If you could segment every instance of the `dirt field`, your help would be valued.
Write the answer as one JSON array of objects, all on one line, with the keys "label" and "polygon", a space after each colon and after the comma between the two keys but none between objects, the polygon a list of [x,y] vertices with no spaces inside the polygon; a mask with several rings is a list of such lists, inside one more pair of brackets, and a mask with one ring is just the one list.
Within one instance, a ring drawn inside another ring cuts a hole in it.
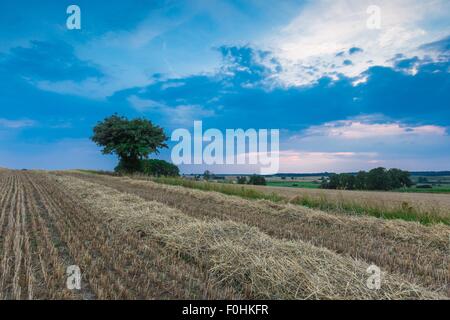
[{"label": "dirt field", "polygon": [[[290,205],[277,204],[266,201],[250,201],[235,197],[135,180],[77,173],[18,172],[2,170],[0,176],[0,299],[218,299],[409,299],[413,298],[428,299],[444,298],[448,294],[449,266],[449,228],[443,225],[425,226],[416,223],[332,214]],[[66,267],[77,264],[82,270],[82,291],[66,290]],[[381,290],[367,288],[367,267],[374,262],[383,272]]]}]

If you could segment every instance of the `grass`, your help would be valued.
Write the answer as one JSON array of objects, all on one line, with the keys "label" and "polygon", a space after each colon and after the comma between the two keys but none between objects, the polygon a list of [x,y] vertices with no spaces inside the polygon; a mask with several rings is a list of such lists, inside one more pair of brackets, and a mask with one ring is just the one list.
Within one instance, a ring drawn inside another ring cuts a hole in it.
[{"label": "grass", "polygon": [[442,194],[450,193],[450,185],[446,185],[436,186],[432,185],[434,186],[431,188],[418,188],[414,187],[408,188],[405,189],[405,188],[394,190],[397,192],[416,193],[444,193]]},{"label": "grass", "polygon": [[[337,212],[355,215],[366,215],[386,219],[399,219],[407,221],[415,221],[427,225],[442,223],[446,225],[450,225],[450,215],[437,212],[436,208],[422,209],[417,209],[407,202],[403,202],[399,205],[394,207],[388,207],[384,203],[378,204],[349,199],[329,199],[323,196],[317,197],[313,197],[306,194],[290,197],[273,192],[269,193],[234,184],[217,183],[191,180],[179,177],[148,177],[139,175],[133,177],[138,179],[149,180],[168,185],[180,186],[199,190],[219,192],[228,195],[238,196],[246,199],[257,200],[267,200],[275,202],[281,202],[294,204],[330,212]],[[82,172],[100,174],[104,175],[106,173],[101,172],[82,170]],[[311,187],[314,182],[301,182],[310,186],[305,189],[318,189]],[[402,189],[404,193],[410,192],[413,193],[410,189]],[[429,189],[425,189],[426,193],[430,193]],[[445,189],[441,189],[441,192],[436,191],[442,194]],[[268,187],[275,186],[269,183]],[[292,183],[286,181],[285,184]]]},{"label": "grass", "polygon": [[385,219],[399,219],[407,221],[415,221],[425,225],[441,223],[448,225],[450,225],[450,217],[444,217],[438,216],[432,213],[426,214],[418,211],[414,208],[410,206],[406,202],[400,207],[396,209],[384,209],[366,204],[364,205],[355,202],[343,201],[336,202],[334,201],[330,201],[323,197],[321,198],[315,198],[303,195],[290,200],[290,203],[306,206],[306,207],[319,209],[325,211],[334,211],[358,215],[367,215]]},{"label": "grass", "polygon": [[[320,183],[315,182],[311,181],[303,181],[275,180],[267,181],[267,186],[274,187],[282,187],[299,188],[316,189],[320,188]],[[417,193],[444,193],[442,194],[450,193],[450,185],[446,184],[437,186],[434,184],[432,188],[418,188],[414,186],[409,188],[401,188],[394,190],[394,192]]]},{"label": "grass", "polygon": [[321,184],[310,181],[280,181],[276,180],[278,181],[267,181],[267,186],[279,187],[283,187],[302,188],[319,188]]},{"label": "grass", "polygon": [[263,192],[241,186],[234,185],[190,180],[179,178],[160,177],[149,179],[155,182],[164,184],[181,186],[198,190],[219,192],[224,194],[238,196],[247,199],[260,200],[267,200],[277,202],[288,202],[294,204],[327,211],[336,211],[349,214],[367,215],[385,219],[401,219],[407,221],[415,221],[425,225],[440,223],[450,225],[450,216],[442,216],[435,213],[431,210],[425,213],[416,209],[405,202],[398,208],[388,208],[366,204],[362,204],[355,201],[350,201],[341,199],[338,201],[334,200],[330,200],[325,197],[311,197],[307,195],[297,196],[291,199],[274,193],[267,194]]},{"label": "grass", "polygon": [[220,183],[213,183],[202,181],[188,180],[188,179],[169,177],[155,177],[149,179],[152,181],[169,185],[183,186],[184,187],[206,191],[213,191],[222,193],[228,195],[232,195],[241,197],[247,199],[251,199],[256,200],[260,199],[272,201],[277,202],[284,200],[284,198],[274,193],[268,194],[251,189],[236,185]]}]

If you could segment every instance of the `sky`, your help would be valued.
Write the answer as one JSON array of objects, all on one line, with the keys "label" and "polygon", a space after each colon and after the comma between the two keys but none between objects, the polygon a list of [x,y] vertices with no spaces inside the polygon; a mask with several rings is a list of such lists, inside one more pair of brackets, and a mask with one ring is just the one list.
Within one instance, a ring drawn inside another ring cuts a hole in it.
[{"label": "sky", "polygon": [[[406,0],[268,1],[248,0],[138,1],[48,1],[5,0],[0,2],[0,167],[17,168],[61,169],[78,168],[112,170],[118,161],[115,157],[102,155],[99,147],[90,141],[93,125],[115,112],[130,118],[144,117],[163,127],[168,137],[177,127],[192,130],[194,120],[202,120],[204,128],[231,129],[280,129],[280,172],[352,172],[381,166],[416,171],[450,169],[450,0]],[[181,165],[183,173],[198,173],[208,169],[216,173],[252,173],[255,169],[246,166],[202,165]],[[81,30],[67,29],[67,7],[73,4],[79,6],[81,13]],[[159,157],[168,161],[174,143],[169,141],[169,149],[162,151]]]}]

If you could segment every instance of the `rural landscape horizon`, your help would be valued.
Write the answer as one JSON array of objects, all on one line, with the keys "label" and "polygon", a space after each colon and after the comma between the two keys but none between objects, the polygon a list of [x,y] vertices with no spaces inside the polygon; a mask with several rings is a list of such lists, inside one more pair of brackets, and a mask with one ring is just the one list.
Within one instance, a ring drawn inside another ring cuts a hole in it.
[{"label": "rural landscape horizon", "polygon": [[[0,308],[7,305],[5,300],[146,300],[141,306],[177,319],[216,318],[275,318],[310,307],[317,313],[337,310],[338,304],[326,309],[303,300],[359,300],[439,300],[444,306],[450,299],[450,2],[446,0],[266,0],[161,0],[97,1],[4,1],[0,7]],[[113,313],[122,308],[116,302],[106,308]],[[411,313],[416,307],[404,305]]]}]

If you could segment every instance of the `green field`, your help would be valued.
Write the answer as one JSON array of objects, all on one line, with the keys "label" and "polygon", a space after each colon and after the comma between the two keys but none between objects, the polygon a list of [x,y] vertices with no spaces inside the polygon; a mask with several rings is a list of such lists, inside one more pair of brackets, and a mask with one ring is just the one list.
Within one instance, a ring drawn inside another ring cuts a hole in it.
[{"label": "green field", "polygon": [[[415,193],[450,193],[450,177],[446,176],[438,176],[434,177],[427,177],[425,184],[428,184],[432,186],[432,188],[418,188],[415,186],[408,188],[397,189],[392,191],[398,192]],[[319,177],[312,177],[308,178],[304,178],[297,180],[292,180],[289,178],[284,180],[278,179],[267,179],[267,186],[276,187],[304,188],[313,189],[320,188]],[[416,177],[412,177],[413,182],[420,184],[419,177],[415,176]]]},{"label": "green field", "polygon": [[[320,183],[315,182],[311,181],[279,181],[281,180],[271,181],[267,181],[267,186],[276,187],[304,188],[313,189],[320,188]],[[446,185],[438,185],[440,186],[433,185],[432,188],[418,188],[414,186],[409,188],[405,188],[392,190],[396,192],[423,193],[450,193],[450,185]]]}]

